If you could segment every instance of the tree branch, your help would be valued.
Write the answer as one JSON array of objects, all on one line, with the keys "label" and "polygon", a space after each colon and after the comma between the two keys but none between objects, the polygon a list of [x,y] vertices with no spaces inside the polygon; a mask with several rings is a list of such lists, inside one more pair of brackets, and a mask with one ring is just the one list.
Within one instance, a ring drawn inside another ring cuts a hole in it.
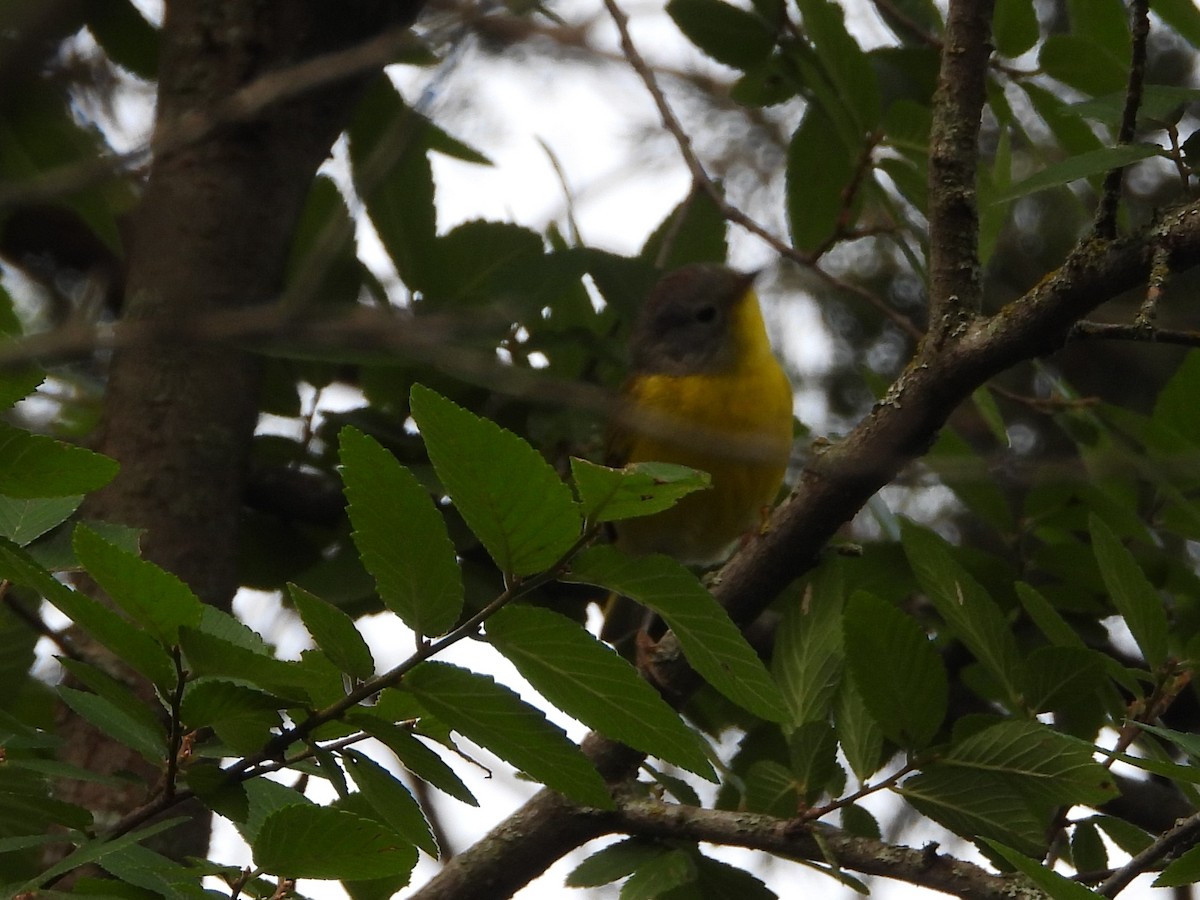
[{"label": "tree branch", "polygon": [[930,333],[936,341],[944,337],[981,309],[981,277],[978,249],[979,225],[975,184],[978,154],[978,138],[985,91],[994,0],[950,3],[937,88],[934,95],[929,164]]},{"label": "tree branch", "polygon": [[865,837],[856,837],[823,825],[797,826],[796,822],[763,814],[717,810],[665,803],[651,799],[631,798],[620,803],[617,812],[606,817],[613,831],[639,836],[692,840],[765,851],[779,857],[805,859],[829,863],[854,872],[897,880],[971,900],[1009,900],[1016,895],[1030,898],[1043,896],[1018,875],[996,875],[977,865],[936,852],[934,844],[920,850]]},{"label": "tree branch", "polygon": [[[1148,0],[1135,0],[1131,5],[1131,35],[1132,39],[1131,60],[1128,75],[1125,102],[1117,138],[1117,145],[1129,144],[1135,136],[1138,111],[1141,105],[1146,62],[1147,45],[1150,28]],[[1112,239],[1116,234],[1116,223],[1123,179],[1124,167],[1117,167],[1108,172],[1104,180],[1101,200],[1096,213],[1094,229],[1097,238]]]}]

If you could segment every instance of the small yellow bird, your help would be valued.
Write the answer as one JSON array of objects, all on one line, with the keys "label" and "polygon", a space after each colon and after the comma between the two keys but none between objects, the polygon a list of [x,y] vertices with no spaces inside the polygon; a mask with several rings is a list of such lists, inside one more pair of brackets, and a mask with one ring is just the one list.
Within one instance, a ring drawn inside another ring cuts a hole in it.
[{"label": "small yellow bird", "polygon": [[[787,377],[771,348],[753,284],[755,276],[713,264],[690,264],[660,279],[643,305],[630,337],[631,373],[622,389],[620,405],[608,431],[609,463],[615,465],[649,461],[672,462],[710,473],[711,486],[652,516],[617,522],[617,545],[631,554],[664,553],[686,564],[708,565],[725,557],[736,539],[756,529],[780,488],[791,452],[793,431],[793,393]],[[620,641],[638,627],[630,600],[609,603],[602,638]]]}]

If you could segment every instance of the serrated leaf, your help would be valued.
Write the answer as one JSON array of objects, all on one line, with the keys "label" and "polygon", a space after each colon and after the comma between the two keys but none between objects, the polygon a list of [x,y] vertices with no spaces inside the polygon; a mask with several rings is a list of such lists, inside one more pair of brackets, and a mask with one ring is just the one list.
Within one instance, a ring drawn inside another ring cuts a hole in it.
[{"label": "serrated leaf", "polygon": [[342,754],[347,763],[347,770],[370,805],[388,825],[398,833],[434,858],[438,858],[440,854],[436,841],[423,812],[408,790],[395,776],[366,755],[353,750],[347,750]]},{"label": "serrated leaf", "polygon": [[185,655],[189,669],[193,674],[239,679],[291,702],[302,704],[311,701],[313,677],[297,662],[284,661],[245,648],[223,638],[189,627],[182,627],[180,631],[180,645]]},{"label": "serrated leaf", "polygon": [[439,479],[467,525],[478,538],[503,572],[520,577],[540,572],[557,562],[579,537],[582,523],[570,490],[543,458],[525,441],[488,420],[482,419],[419,384],[412,387],[411,409]]},{"label": "serrated leaf", "polygon": [[582,512],[588,521],[599,523],[649,515],[671,507],[683,496],[708,487],[712,477],[704,472],[675,464],[652,462],[631,464],[619,469],[600,466],[579,458],[571,457],[572,478],[578,493]]},{"label": "serrated leaf", "polygon": [[262,747],[281,726],[279,710],[286,706],[286,702],[269,694],[227,679],[211,677],[198,677],[189,682],[180,707],[180,719],[191,730],[206,726],[211,727],[223,741],[239,752],[250,753]]},{"label": "serrated leaf", "polygon": [[141,697],[137,696],[129,686],[101,669],[75,659],[60,657],[58,662],[73,678],[74,682],[71,687],[84,687],[109,703],[145,733],[156,735],[156,741],[164,746],[166,738],[162,722],[163,710],[155,704],[149,704]]},{"label": "serrated leaf", "polygon": [[792,603],[787,606],[777,629],[771,662],[772,672],[791,710],[791,724],[798,725],[826,718],[841,681],[844,659],[842,643],[842,598],[835,593],[809,587],[802,603]]},{"label": "serrated leaf", "polygon": [[1200,880],[1200,846],[1193,846],[1181,855],[1171,861],[1152,883],[1152,887],[1175,887],[1193,884]]},{"label": "serrated leaf", "polygon": [[252,847],[256,865],[270,873],[296,878],[310,878],[327,880],[380,878],[411,872],[417,858],[416,848],[389,829],[370,819],[341,810],[311,805],[290,805],[271,813],[264,820]]},{"label": "serrated leaf", "polygon": [[547,721],[543,713],[520,699],[515,693],[492,678],[439,662],[423,662],[407,674],[401,683],[401,688],[417,697],[423,706],[453,729],[511,764],[537,781],[581,803],[600,808],[611,808],[612,800],[604,783],[593,766],[558,726]]},{"label": "serrated leaf", "polygon": [[340,670],[360,680],[369,679],[375,672],[375,663],[370,650],[351,617],[338,608],[294,584],[288,584],[289,596],[300,615],[303,623],[316,644]]},{"label": "serrated leaf", "polygon": [[74,531],[73,545],[77,558],[113,602],[165,646],[177,645],[179,638],[179,629],[185,626],[196,627],[200,624],[203,605],[187,585],[175,575],[109,542],[87,526],[80,525]]},{"label": "serrated leaf", "polygon": [[161,729],[149,728],[143,720],[133,717],[111,701],[96,694],[60,685],[56,690],[67,705],[78,714],[110,738],[135,750],[148,761],[155,764],[161,763],[166,754],[165,736]]},{"label": "serrated leaf", "polygon": [[1112,798],[1116,792],[1112,777],[1108,770],[1095,761],[1087,745],[1062,735],[1035,721],[1011,719],[1003,721],[977,732],[956,744],[940,758],[940,765],[958,767],[1008,779],[1012,790],[1047,808],[1079,804],[1096,805]]},{"label": "serrated leaf", "polygon": [[837,753],[837,740],[832,726],[826,721],[809,721],[788,733],[789,761],[796,783],[796,787],[804,803],[808,805],[815,803],[826,790],[835,790],[829,787],[839,773],[836,757]]},{"label": "serrated leaf", "polygon": [[620,894],[621,900],[652,900],[676,888],[693,883],[697,875],[692,852],[680,849],[669,849],[646,861],[631,874],[623,886]]},{"label": "serrated leaf", "polygon": [[102,860],[107,856],[147,840],[153,836],[190,820],[188,817],[173,817],[126,833],[110,840],[94,839],[82,844],[55,864],[41,871],[32,879],[21,886],[14,892],[14,896],[21,895],[33,891],[40,886],[53,881],[65,874],[86,864]]},{"label": "serrated leaf", "polygon": [[1094,514],[1089,517],[1089,530],[1096,559],[1113,604],[1121,615],[1150,666],[1157,668],[1166,661],[1169,626],[1162,600],[1130,553],[1103,520]]},{"label": "serrated leaf", "polygon": [[1012,185],[991,198],[992,203],[1004,203],[1049,188],[1062,186],[1080,179],[1103,174],[1112,169],[1126,166],[1147,158],[1165,155],[1161,146],[1150,144],[1125,144],[1082,153],[1048,166],[1037,173]]},{"label": "serrated leaf", "polygon": [[921,812],[958,834],[971,840],[986,837],[994,838],[1031,855],[1039,855],[1043,852],[1047,822],[1032,812],[1026,799],[1011,791],[1005,780],[971,771],[941,767],[935,764],[903,783],[898,792]]},{"label": "serrated leaf", "polygon": [[639,867],[664,852],[662,845],[645,839],[629,838],[609,845],[593,853],[577,866],[564,880],[568,887],[596,887],[607,884],[629,875]]},{"label": "serrated leaf", "polygon": [[84,500],[82,495],[60,497],[21,499],[0,495],[0,535],[20,546],[25,546],[68,519]]},{"label": "serrated leaf", "polygon": [[905,521],[902,527],[902,541],[905,554],[920,584],[951,631],[989,671],[1006,692],[1011,702],[1016,703],[1020,694],[1020,656],[1007,618],[983,587],[953,557],[947,544],[935,533]]},{"label": "serrated leaf", "polygon": [[719,0],[670,0],[666,8],[667,12],[690,41],[712,58],[728,66],[745,70],[766,60],[775,44],[775,37],[767,22],[755,14]]},{"label": "serrated leaf", "polygon": [[869,712],[852,678],[843,682],[835,715],[835,722],[838,739],[848,763],[859,780],[863,782],[883,765],[883,734],[881,728]]},{"label": "serrated leaf", "polygon": [[479,807],[478,801],[450,766],[408,730],[389,721],[385,722],[368,715],[350,714],[349,720],[370,734],[390,749],[404,767],[416,776],[450,796],[472,806]]},{"label": "serrated leaf", "polygon": [[937,732],[946,713],[948,698],[948,685],[944,664],[928,637],[915,621],[891,604],[865,592],[855,592],[847,603],[843,619],[846,660],[862,702],[887,736],[903,746],[920,748],[929,743]]},{"label": "serrated leaf", "polygon": [[1046,598],[1033,587],[1023,582],[1016,582],[1015,587],[1017,595],[1026,611],[1042,633],[1056,646],[1078,649],[1086,649],[1086,645],[1081,637],[1054,608]]},{"label": "serrated leaf", "polygon": [[462,576],[444,520],[421,482],[374,439],[347,425],[340,433],[339,446],[342,479],[345,483],[349,517],[354,529],[353,537],[365,568],[372,574],[382,601],[419,635],[430,636],[446,633],[460,617],[463,601]]},{"label": "serrated leaf", "polygon": [[1096,900],[1102,896],[1083,885],[1059,874],[1040,862],[1030,858],[1017,850],[985,837],[981,838],[986,844],[1055,900]]},{"label": "serrated leaf", "polygon": [[487,638],[547,700],[585,725],[627,745],[713,781],[717,779],[706,755],[704,743],[625,659],[571,620],[544,608],[508,606],[486,622]]},{"label": "serrated leaf", "polygon": [[788,716],[787,704],[761,661],[722,608],[689,570],[665,556],[628,557],[611,546],[598,546],[577,556],[562,579],[606,587],[647,607],[663,618],[676,637],[689,663],[713,687],[727,698],[751,712],[770,721],[783,722]]},{"label": "serrated leaf", "polygon": [[84,448],[67,444],[42,435],[35,435],[0,421],[0,494],[22,499],[45,497],[64,497],[86,494],[107,484],[117,473],[118,465],[114,460]]},{"label": "serrated leaf", "polygon": [[49,602],[98,641],[161,689],[169,690],[175,683],[175,669],[166,651],[148,634],[123,619],[110,609],[83,594],[68,587],[40,567],[23,551],[7,540],[0,539],[0,577],[37,591]]}]

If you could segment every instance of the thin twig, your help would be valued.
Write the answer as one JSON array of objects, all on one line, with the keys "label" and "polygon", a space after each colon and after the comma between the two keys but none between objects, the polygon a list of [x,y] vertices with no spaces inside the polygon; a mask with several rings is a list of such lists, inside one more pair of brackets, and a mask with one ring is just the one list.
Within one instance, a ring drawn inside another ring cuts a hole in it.
[{"label": "thin twig", "polygon": [[1138,876],[1151,869],[1160,861],[1177,850],[1186,848],[1200,838],[1200,812],[1178,822],[1175,827],[1166,832],[1122,866],[1101,884],[1097,891],[1101,896],[1114,898]]},{"label": "thin twig", "polygon": [[695,152],[690,138],[675,115],[657,81],[655,73],[633,43],[628,27],[628,18],[615,0],[604,0],[605,6],[618,29],[621,48],[630,65],[643,82],[658,111],[664,127],[674,138],[695,185],[709,195],[726,220],[738,225],[761,239],[778,253],[803,266],[811,267],[814,261],[812,257],[795,249],[726,200],[720,188],[710,177]]},{"label": "thin twig", "polygon": [[1105,323],[1082,320],[1071,329],[1069,339],[1097,339],[1120,340],[1168,344],[1189,347],[1200,347],[1200,330],[1188,329],[1176,329],[1148,328],[1136,323]]},{"label": "thin twig", "polygon": [[[1129,144],[1135,137],[1138,111],[1141,105],[1146,61],[1146,51],[1149,33],[1149,0],[1135,0],[1131,5],[1131,25],[1132,47],[1124,107],[1117,137],[1117,145]],[[1112,240],[1117,234],[1116,222],[1123,180],[1124,167],[1118,167],[1109,171],[1104,180],[1100,202],[1095,217],[1094,234],[1102,240]]]}]

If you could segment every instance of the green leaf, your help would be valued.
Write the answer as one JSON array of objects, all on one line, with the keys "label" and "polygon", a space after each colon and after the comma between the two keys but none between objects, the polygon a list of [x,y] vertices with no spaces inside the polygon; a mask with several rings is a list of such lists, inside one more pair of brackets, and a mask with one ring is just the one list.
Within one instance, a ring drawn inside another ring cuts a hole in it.
[{"label": "green leaf", "polygon": [[281,726],[280,709],[288,703],[267,693],[227,679],[203,676],[191,679],[187,687],[180,709],[180,719],[191,731],[206,726],[212,727],[220,739],[240,753],[250,753],[261,748]]},{"label": "green leaf", "polygon": [[435,188],[427,150],[424,119],[406,105],[388,78],[381,73],[361,99],[348,131],[350,158],[356,191],[364,200],[370,219],[398,273],[410,288],[420,290],[432,271],[436,236]]},{"label": "green leaf", "polygon": [[1103,520],[1094,514],[1088,517],[1093,550],[1103,578],[1115,607],[1122,616],[1150,666],[1156,668],[1166,662],[1169,626],[1162,600],[1130,553]]},{"label": "green leaf", "polygon": [[687,494],[707,488],[711,482],[711,476],[707,473],[676,464],[652,462],[630,464],[620,469],[604,467],[576,457],[571,457],[572,478],[578,492],[582,513],[589,522],[599,523],[649,515],[670,507]]},{"label": "green leaf", "polygon": [[766,61],[775,43],[775,36],[768,24],[755,13],[741,9],[719,0],[670,0],[666,7],[667,12],[690,41],[712,58],[731,67],[745,70]]},{"label": "green leaf", "polygon": [[1155,0],[1153,12],[1190,44],[1194,47],[1200,46],[1200,9],[1195,5],[1194,0]]},{"label": "green leaf", "polygon": [[1094,760],[1088,745],[1058,733],[1036,721],[1011,719],[1003,721],[977,732],[956,744],[938,761],[945,767],[958,767],[1008,779],[1012,790],[1047,808],[1080,804],[1097,805],[1111,799],[1116,793],[1110,772]]},{"label": "green leaf", "polygon": [[943,663],[928,637],[915,621],[893,605],[868,593],[859,591],[848,600],[843,620],[846,660],[863,703],[888,737],[904,746],[920,748],[928,744],[937,732],[946,713],[948,693],[947,679]]},{"label": "green leaf", "polygon": [[175,575],[144,559],[111,543],[86,526],[80,525],[74,530],[73,547],[79,561],[115,604],[125,611],[134,622],[143,627],[163,645],[172,646],[179,642],[179,629],[184,626],[197,627],[201,622],[202,603],[185,583]]},{"label": "green leaf", "polygon": [[463,601],[462,576],[444,520],[420,481],[374,439],[349,426],[340,431],[339,446],[342,479],[345,483],[349,517],[354,529],[353,537],[365,567],[373,575],[382,601],[419,635],[432,636],[446,633],[460,617]]},{"label": "green leaf", "polygon": [[368,679],[374,674],[375,664],[371,651],[356,626],[353,619],[337,607],[293,584],[288,584],[289,596],[300,615],[306,628],[316,644],[340,670],[360,680]]},{"label": "green leaf", "polygon": [[1200,846],[1193,846],[1181,855],[1173,859],[1152,883],[1152,887],[1176,887],[1194,884],[1200,880]]},{"label": "green leaf", "polygon": [[838,706],[835,711],[835,723],[838,740],[851,769],[860,781],[864,781],[883,765],[883,733],[876,720],[872,717],[852,679],[843,680]]},{"label": "green leaf", "polygon": [[109,737],[135,750],[151,763],[160,764],[166,755],[165,736],[161,729],[149,728],[141,718],[135,718],[105,697],[65,686],[58,686],[58,693],[70,708]]},{"label": "green leaf", "polygon": [[159,821],[140,829],[133,830],[111,840],[94,839],[80,845],[73,851],[17,889],[14,896],[31,892],[42,885],[57,879],[69,872],[86,864],[102,860],[107,856],[136,845],[141,841],[145,841],[155,835],[189,821],[188,817],[181,816]]},{"label": "green leaf", "polygon": [[65,497],[86,494],[107,484],[117,474],[118,466],[114,460],[84,448],[67,444],[42,435],[35,435],[0,421],[0,493],[15,498]]},{"label": "green leaf", "polygon": [[834,124],[826,111],[818,104],[809,104],[801,122],[793,134],[788,147],[786,167],[786,209],[792,245],[801,252],[812,252],[831,240],[842,212],[847,190],[854,176],[853,160],[850,151],[837,139]]},{"label": "green leaf", "polygon": [[1077,821],[1071,832],[1071,861],[1077,872],[1092,872],[1106,870],[1110,865],[1108,852],[1097,826],[1093,820]]},{"label": "green leaf", "polygon": [[399,834],[436,859],[440,855],[436,841],[423,812],[406,787],[389,771],[365,755],[353,750],[347,750],[343,752],[347,770],[366,799],[381,819]]},{"label": "green leaf", "polygon": [[627,880],[623,886],[620,894],[621,900],[653,900],[675,888],[693,884],[697,875],[693,853],[682,849],[668,849],[643,863]]},{"label": "green leaf", "polygon": [[255,864],[268,872],[292,878],[310,878],[327,880],[380,878],[411,872],[417,858],[416,848],[393,831],[368,818],[341,810],[313,805],[290,805],[268,814],[252,844]]},{"label": "green leaf", "polygon": [[170,690],[175,684],[175,668],[168,654],[150,635],[123,619],[109,608],[63,584],[39,566],[23,551],[6,540],[0,539],[0,576],[18,584],[35,590],[60,611],[99,642],[161,689]]},{"label": "green leaf", "polygon": [[1131,143],[1082,153],[1048,166],[1032,176],[1014,184],[990,199],[994,203],[1002,203],[1049,188],[1068,184],[1079,179],[1103,174],[1112,169],[1126,166],[1147,158],[1165,155],[1161,147],[1153,144],[1135,144]]},{"label": "green leaf", "polygon": [[839,592],[821,589],[826,585],[819,583],[807,588],[802,602],[793,602],[787,605],[776,632],[771,662],[773,674],[791,710],[791,725],[801,725],[810,721],[825,720],[841,683],[844,658],[842,643],[842,599]]},{"label": "green leaf", "polygon": [[598,887],[628,876],[640,867],[663,853],[663,845],[641,838],[628,838],[609,845],[593,853],[577,866],[565,879],[566,886],[578,888],[585,887]]},{"label": "green leaf", "polygon": [[351,723],[361,728],[389,748],[408,771],[450,796],[468,805],[478,807],[479,803],[452,768],[407,729],[390,721],[381,721],[373,716],[356,710],[347,717]]},{"label": "green leaf", "polygon": [[724,610],[689,570],[667,557],[655,555],[634,558],[625,555],[611,546],[598,546],[584,552],[574,559],[563,580],[593,584],[610,589],[645,606],[661,616],[678,640],[689,663],[708,683],[728,699],[760,717],[777,722],[786,720],[789,714],[786,703],[763,664]]},{"label": "green leaf", "polygon": [[1109,50],[1097,42],[1075,34],[1052,34],[1044,40],[1039,55],[1039,63],[1043,70],[1052,77],[1087,95],[1102,95],[1123,89],[1128,65],[1128,59],[1120,59]]},{"label": "green leaf", "polygon": [[162,721],[163,710],[157,704],[151,703],[134,694],[130,687],[102,670],[78,660],[60,656],[59,663],[73,678],[76,683],[70,687],[83,686],[105,701],[130,722],[130,730],[136,730],[145,735],[152,735],[154,740],[143,742],[144,746],[158,746],[153,762],[160,762],[162,758],[162,749],[166,744],[166,736]]},{"label": "green leaf", "polygon": [[839,771],[836,758],[837,750],[837,739],[832,726],[826,721],[809,721],[794,729],[788,736],[789,754],[791,770],[796,780],[796,788],[803,802],[808,805],[815,803],[828,788]]},{"label": "green leaf", "polygon": [[465,306],[474,306],[497,314],[496,323],[507,333],[510,315],[525,318],[520,310],[541,312],[540,299],[527,280],[531,272],[540,274],[544,255],[543,239],[536,232],[509,222],[473,220],[460,224],[436,241],[432,249],[434,256],[416,287],[422,291],[421,308],[426,311],[446,311],[461,315]]},{"label": "green leaf", "polygon": [[997,49],[1003,55],[1014,58],[1022,55],[1036,44],[1039,34],[1039,26],[1033,0],[996,0],[993,18],[993,34]]},{"label": "green leaf", "polygon": [[951,631],[989,671],[1006,692],[1010,703],[1018,704],[1020,695],[1021,661],[1008,619],[988,593],[954,558],[947,543],[933,532],[906,521],[902,526],[902,544],[911,567],[922,587]]},{"label": "green leaf", "polygon": [[618,654],[571,620],[543,608],[509,606],[491,617],[486,624],[487,638],[547,700],[585,725],[623,743],[715,782],[716,776],[708,760],[704,743],[636,670]]},{"label": "green leaf", "polygon": [[300,663],[276,659],[263,653],[248,649],[226,639],[198,629],[183,626],[180,630],[180,645],[185,654],[189,670],[194,674],[240,679],[291,702],[303,704],[311,700],[313,692],[313,678]]},{"label": "green leaf", "polygon": [[488,420],[482,419],[419,384],[412,387],[411,409],[441,483],[465,521],[503,572],[519,577],[543,571],[558,561],[578,539],[582,525],[571,491],[542,457],[525,441]]},{"label": "green leaf", "polygon": [[1053,900],[1096,900],[1102,896],[1083,885],[1059,874],[1044,864],[1027,856],[1020,852],[1003,844],[985,837],[981,839],[992,849],[1044,891]]},{"label": "green leaf", "polygon": [[[727,224],[722,210],[706,190],[694,188],[690,194],[670,212],[643,244],[638,256],[660,271],[669,271],[693,262],[725,262],[728,251],[726,236]],[[701,5],[727,6],[720,0],[700,0]]]},{"label": "green leaf", "polygon": [[[832,0],[797,0],[797,6],[802,14],[804,32],[812,43],[813,49],[841,107],[850,113],[854,121],[856,134],[867,134],[879,125],[882,109],[882,102],[878,79],[867,55],[846,28],[843,7]],[[814,170],[808,174],[814,180],[826,177],[824,170]]]},{"label": "green leaf", "polygon": [[0,535],[20,546],[25,546],[68,519],[84,500],[82,495],[60,497],[21,499],[0,495]]},{"label": "green leaf", "polygon": [[1011,791],[1009,781],[977,772],[931,765],[926,770],[904,782],[898,792],[918,810],[968,840],[988,837],[1000,840],[1030,855],[1040,855],[1044,850],[1047,822],[1031,810],[1027,800]]},{"label": "green leaf", "polygon": [[1086,644],[1079,635],[1044,596],[1033,587],[1023,582],[1016,582],[1015,587],[1016,593],[1028,615],[1051,643],[1060,647],[1086,649]]},{"label": "green leaf", "polygon": [[604,783],[591,763],[557,726],[547,721],[543,713],[523,701],[512,691],[491,678],[441,662],[423,662],[407,674],[401,684],[402,689],[413,694],[423,706],[453,729],[511,764],[537,781],[581,803],[600,808],[611,808],[612,800]]}]

